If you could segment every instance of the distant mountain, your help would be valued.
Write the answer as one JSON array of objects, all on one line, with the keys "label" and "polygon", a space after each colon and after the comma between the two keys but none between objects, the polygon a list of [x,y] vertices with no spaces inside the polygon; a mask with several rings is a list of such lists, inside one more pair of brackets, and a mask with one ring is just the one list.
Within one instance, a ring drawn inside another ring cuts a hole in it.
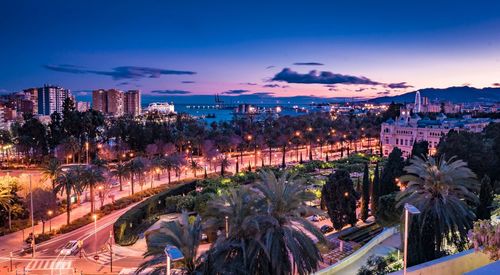
[{"label": "distant mountain", "polygon": [[[500,88],[484,88],[480,89],[472,87],[465,86],[461,87],[450,87],[442,89],[433,88],[419,89],[421,97],[428,97],[430,101],[447,101],[464,103],[477,102],[500,102]],[[406,103],[414,102],[416,91],[396,96],[389,96],[381,97],[370,100],[371,102],[382,103],[392,102],[392,101],[401,103],[408,102]]]}]

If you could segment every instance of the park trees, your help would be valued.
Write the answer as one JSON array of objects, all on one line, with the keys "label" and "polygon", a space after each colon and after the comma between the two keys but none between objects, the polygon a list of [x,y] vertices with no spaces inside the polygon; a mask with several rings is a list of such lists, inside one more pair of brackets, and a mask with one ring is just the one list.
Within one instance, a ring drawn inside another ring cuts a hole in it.
[{"label": "park trees", "polygon": [[494,194],[493,189],[490,178],[486,175],[485,175],[481,181],[479,196],[479,203],[476,209],[476,218],[482,220],[489,220],[491,217],[491,213]]},{"label": "park trees", "polygon": [[379,203],[380,175],[379,168],[379,164],[377,161],[374,172],[374,177],[372,182],[371,191],[371,212],[374,217],[376,213],[378,208]]},{"label": "park trees", "polygon": [[399,190],[399,185],[398,187],[397,181],[403,173],[404,161],[401,150],[399,148],[395,147],[388,157],[386,164],[383,169],[380,180],[379,192],[379,196],[383,196]]},{"label": "park trees", "polygon": [[338,230],[342,229],[347,224],[353,225],[357,222],[356,211],[356,202],[358,198],[358,195],[354,189],[354,186],[348,171],[339,169],[328,177],[327,181],[322,190],[322,198],[325,203],[334,228]]},{"label": "park trees", "polygon": [[361,198],[362,199],[361,204],[361,211],[360,216],[362,221],[366,221],[368,217],[369,213],[368,212],[370,197],[370,187],[369,170],[368,165],[366,162],[365,164],[363,176]]}]

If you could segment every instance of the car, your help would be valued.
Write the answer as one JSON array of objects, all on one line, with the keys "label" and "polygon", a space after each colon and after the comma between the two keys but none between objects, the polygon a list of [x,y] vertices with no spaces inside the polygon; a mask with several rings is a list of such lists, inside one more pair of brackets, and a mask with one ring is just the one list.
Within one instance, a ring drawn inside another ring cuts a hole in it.
[{"label": "car", "polygon": [[73,241],[69,241],[61,250],[59,254],[63,256],[68,256],[72,255],[78,251],[80,247],[79,246],[79,242],[75,240],[71,240]]},{"label": "car", "polygon": [[313,215],[311,219],[313,222],[319,222],[321,220],[319,215]]},{"label": "car", "polygon": [[320,229],[320,231],[324,234],[331,232],[334,230],[333,227],[332,227],[328,225],[323,225]]}]

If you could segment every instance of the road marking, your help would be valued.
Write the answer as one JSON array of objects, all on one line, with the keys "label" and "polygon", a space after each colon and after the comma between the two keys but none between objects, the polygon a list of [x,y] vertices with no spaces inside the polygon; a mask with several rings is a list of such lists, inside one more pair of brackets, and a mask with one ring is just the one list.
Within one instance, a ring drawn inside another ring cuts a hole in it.
[{"label": "road marking", "polygon": [[56,270],[71,269],[72,267],[72,261],[70,260],[49,260],[41,259],[39,260],[34,260],[30,261],[26,267],[26,270]]},{"label": "road marking", "polygon": [[[106,265],[110,263],[111,261],[110,253],[108,252],[102,252],[97,254],[99,256],[99,260],[95,261],[93,257],[94,257],[95,254],[93,253],[94,254],[85,255],[88,260],[92,262],[97,263],[101,265]],[[116,255],[118,254],[113,254],[113,259],[112,257],[113,262],[122,259],[126,257],[118,255]]]}]

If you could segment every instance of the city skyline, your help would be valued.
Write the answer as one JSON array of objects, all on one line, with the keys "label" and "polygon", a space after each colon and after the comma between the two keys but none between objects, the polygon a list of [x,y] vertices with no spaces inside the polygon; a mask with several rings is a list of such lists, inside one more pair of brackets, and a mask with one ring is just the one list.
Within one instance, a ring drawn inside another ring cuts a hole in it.
[{"label": "city skyline", "polygon": [[484,1],[480,4],[420,2],[416,4],[403,4],[393,1],[378,3],[359,1],[355,4],[320,1],[307,5],[294,1],[266,3],[262,2],[244,3],[223,2],[211,3],[171,3],[151,1],[141,5],[131,2],[117,4],[92,1],[84,4],[57,2],[51,4],[30,1],[23,3],[5,3],[0,22],[0,30],[6,43],[2,44],[0,72],[0,92],[7,93],[48,83],[71,89],[78,96],[90,95],[90,91],[102,88],[139,89],[147,96],[161,95],[166,97],[188,95],[245,95],[286,97],[297,96],[338,97],[357,97],[366,98],[399,94],[422,88],[470,85],[476,87],[499,87],[500,50],[494,46],[500,39],[500,35],[494,31],[500,24],[500,19],[495,12],[500,6],[492,1]]}]

